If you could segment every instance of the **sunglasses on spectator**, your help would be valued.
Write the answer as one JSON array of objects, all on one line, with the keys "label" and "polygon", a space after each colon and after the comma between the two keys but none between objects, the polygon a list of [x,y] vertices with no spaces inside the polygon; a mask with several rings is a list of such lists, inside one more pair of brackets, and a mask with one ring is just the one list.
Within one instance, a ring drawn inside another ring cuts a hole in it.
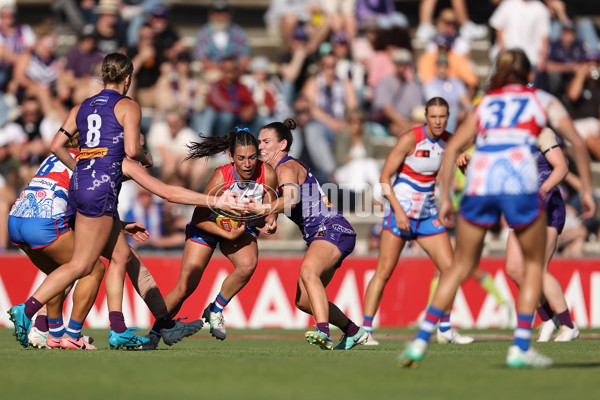
[{"label": "sunglasses on spectator", "polygon": [[302,114],[309,113],[309,109],[307,108],[303,108],[299,109],[296,109],[295,112],[297,114]]}]

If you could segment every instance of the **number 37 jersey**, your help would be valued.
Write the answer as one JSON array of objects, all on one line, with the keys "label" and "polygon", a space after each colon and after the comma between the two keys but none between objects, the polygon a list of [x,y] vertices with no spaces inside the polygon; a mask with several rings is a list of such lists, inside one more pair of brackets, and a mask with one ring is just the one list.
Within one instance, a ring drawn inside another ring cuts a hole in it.
[{"label": "number 37 jersey", "polygon": [[489,92],[482,99],[475,112],[475,120],[477,128],[476,149],[469,164],[465,194],[470,196],[479,195],[498,195],[503,194],[514,195],[538,192],[537,166],[534,155],[536,148],[537,137],[548,122],[547,107],[554,97],[546,92],[516,84],[512,84]]},{"label": "number 37 jersey", "polygon": [[125,97],[125,96],[113,90],[105,89],[96,95],[87,99],[82,102],[76,118],[77,127],[80,133],[81,151],[73,176],[73,189],[80,190],[118,191],[122,180],[122,162],[126,155],[124,149],[124,129],[115,116],[114,109],[117,102]]}]

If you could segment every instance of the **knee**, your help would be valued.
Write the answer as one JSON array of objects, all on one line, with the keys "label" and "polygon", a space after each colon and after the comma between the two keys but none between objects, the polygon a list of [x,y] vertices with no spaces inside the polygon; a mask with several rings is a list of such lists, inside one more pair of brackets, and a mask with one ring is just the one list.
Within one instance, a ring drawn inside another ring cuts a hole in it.
[{"label": "knee", "polygon": [[300,270],[299,275],[300,279],[302,280],[305,285],[310,284],[313,282],[319,281],[320,283],[320,277],[317,273],[313,268],[303,266]]},{"label": "knee", "polygon": [[506,268],[506,273],[511,280],[517,284],[521,284],[520,283],[522,279],[522,274],[523,272],[521,268],[518,268],[514,266],[511,266],[507,265]]},{"label": "knee", "polygon": [[248,260],[247,260],[240,264],[235,267],[237,272],[246,280],[250,279],[254,272],[256,268],[257,264],[257,260],[256,258],[252,258]]}]

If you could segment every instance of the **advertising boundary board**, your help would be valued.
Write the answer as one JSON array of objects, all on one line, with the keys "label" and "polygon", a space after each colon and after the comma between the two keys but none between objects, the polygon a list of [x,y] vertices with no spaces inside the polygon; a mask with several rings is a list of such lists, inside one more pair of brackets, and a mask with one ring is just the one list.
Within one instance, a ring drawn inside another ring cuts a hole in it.
[{"label": "advertising boundary board", "polygon": [[[294,302],[299,270],[302,259],[298,257],[279,257],[261,256],[256,270],[250,282],[227,306],[224,313],[227,326],[233,328],[305,328],[314,325],[314,319],[295,308]],[[416,324],[427,304],[431,281],[435,273],[435,267],[429,258],[401,258],[385,289],[379,310],[374,321],[375,327],[407,327]],[[549,267],[562,286],[574,320],[579,327],[600,327],[600,259],[554,259]],[[364,291],[377,265],[377,258],[348,257],[327,288],[329,298],[357,324],[362,324]],[[27,257],[19,255],[0,255],[0,326],[12,326],[6,312],[11,306],[25,301],[41,283],[45,275],[37,270]],[[474,279],[469,278],[458,291],[453,308],[451,322],[453,326],[461,328],[490,328],[499,326],[501,314],[493,296],[485,292]],[[215,256],[208,265],[198,289],[187,300],[177,316],[199,319],[207,304],[214,300],[224,279],[233,268],[227,258]],[[142,256],[143,261],[153,275],[163,295],[174,287],[179,275],[180,256]],[[155,319],[127,280],[123,308],[127,326],[150,327]],[[504,271],[504,259],[498,258],[482,259],[480,266],[492,276],[500,292],[513,308],[518,292],[516,285],[509,280]],[[109,325],[105,294],[103,285],[86,322],[86,327],[105,328]],[[65,321],[69,317],[72,301],[70,294],[65,304]]]}]

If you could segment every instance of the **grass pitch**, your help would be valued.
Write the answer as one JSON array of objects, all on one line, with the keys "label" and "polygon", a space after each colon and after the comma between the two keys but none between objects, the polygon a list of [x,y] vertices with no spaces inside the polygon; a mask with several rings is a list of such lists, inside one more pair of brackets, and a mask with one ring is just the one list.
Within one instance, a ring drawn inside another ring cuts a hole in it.
[{"label": "grass pitch", "polygon": [[[178,400],[183,399],[370,399],[588,399],[600,398],[600,330],[583,330],[581,339],[568,343],[534,343],[535,348],[554,359],[556,366],[547,370],[508,370],[504,362],[511,335],[509,331],[472,331],[477,341],[468,345],[431,345],[426,357],[418,369],[401,369],[396,366],[396,358],[407,340],[415,333],[411,330],[383,330],[375,332],[381,346],[361,346],[349,351],[323,351],[306,343],[300,331],[272,330],[228,330],[228,338],[223,342],[216,340],[205,330],[171,347],[161,344],[156,351],[129,351],[108,349],[108,330],[85,331],[95,338],[96,351],[40,350],[22,348],[14,339],[11,329],[0,329],[0,398],[7,399],[148,399]],[[338,331],[334,331],[332,337],[337,340]]]}]

